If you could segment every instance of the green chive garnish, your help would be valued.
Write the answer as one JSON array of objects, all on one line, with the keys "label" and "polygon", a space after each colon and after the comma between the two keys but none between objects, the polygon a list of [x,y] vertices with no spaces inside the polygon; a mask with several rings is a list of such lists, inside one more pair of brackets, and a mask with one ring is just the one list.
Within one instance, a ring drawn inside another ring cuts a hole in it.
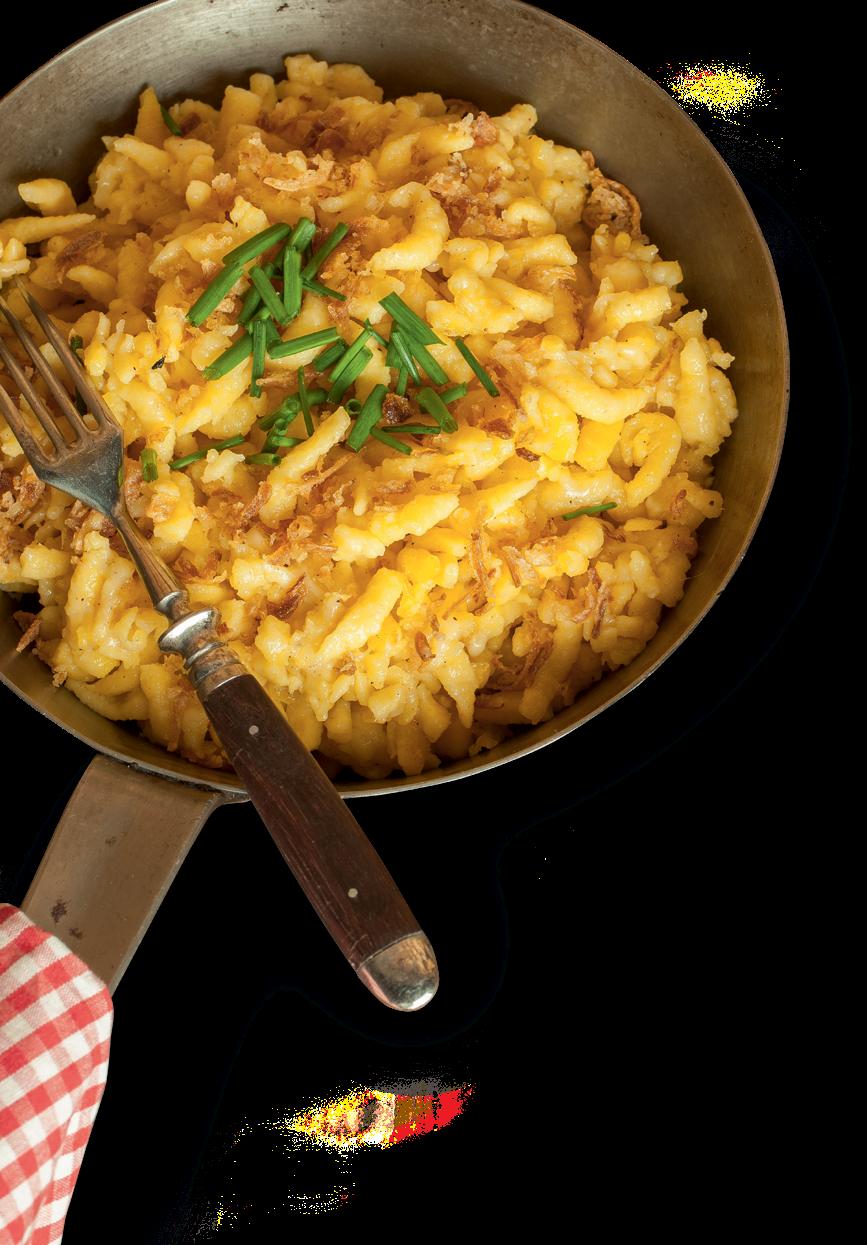
[{"label": "green chive garnish", "polygon": [[299,251],[288,245],[283,251],[283,301],[286,317],[291,319],[298,315],[301,307],[302,291],[300,272],[301,264],[301,258]]},{"label": "green chive garnish", "polygon": [[315,358],[312,365],[315,371],[323,373],[342,356],[345,346],[341,339]]},{"label": "green chive garnish", "polygon": [[410,338],[409,345],[410,351],[433,383],[442,385],[448,383],[448,377],[444,370],[430,354],[425,346]]},{"label": "green chive garnish", "polygon": [[382,405],[386,392],[386,385],[378,384],[374,388],[365,401],[347,439],[348,446],[357,452],[362,446],[369,436],[371,431],[381,417],[382,413]]},{"label": "green chive garnish", "polygon": [[405,423],[391,426],[390,431],[394,433],[417,435],[440,434],[442,430],[438,424],[431,425],[423,424],[415,424]]},{"label": "green chive garnish", "polygon": [[166,108],[160,104],[160,112],[165,125],[172,134],[176,136],[182,136],[182,131]]},{"label": "green chive garnish", "polygon": [[357,399],[354,398],[347,401],[345,405],[347,412],[354,416],[358,415],[362,407],[362,403]]},{"label": "green chive garnish", "polygon": [[411,447],[401,442],[378,427],[371,428],[371,435],[383,443],[400,452],[407,455],[412,453]]},{"label": "green chive garnish", "polygon": [[158,477],[158,463],[157,456],[154,450],[150,448],[146,448],[141,451],[140,460],[143,481],[150,483],[156,481]]},{"label": "green chive garnish", "polygon": [[301,443],[301,438],[292,437],[280,434],[272,434],[268,439],[269,444],[276,446],[291,448]]},{"label": "green chive garnish", "polygon": [[441,340],[433,331],[397,294],[391,293],[380,301],[380,305],[391,315],[393,320],[411,337],[423,345],[444,344]]},{"label": "green chive garnish", "polygon": [[339,403],[343,395],[348,388],[364,370],[372,358],[372,352],[366,348],[362,348],[356,357],[332,384],[327,396],[327,401],[334,404]]},{"label": "green chive garnish", "polygon": [[302,273],[302,285],[304,289],[324,297],[336,299],[342,301],[347,300],[345,295],[329,287],[323,285],[309,278],[304,278]]},{"label": "green chive garnish", "polygon": [[268,453],[259,453],[250,456],[246,456],[244,460],[247,464],[273,467],[279,465],[281,459],[279,455]]},{"label": "green chive garnish", "polygon": [[[300,400],[297,395],[288,395],[274,412],[257,421],[257,426],[265,430],[273,427],[279,423],[285,421],[284,427],[295,418],[301,408]],[[325,401],[327,395],[325,389],[317,388],[308,391],[308,401],[311,407],[319,405]]]},{"label": "green chive garnish", "polygon": [[301,217],[295,226],[290,236],[288,245],[300,252],[304,251],[312,240],[316,230],[316,226],[314,221],[308,218]]},{"label": "green chive garnish", "polygon": [[465,344],[462,338],[456,337],[454,342],[459,351],[489,394],[494,397],[499,396],[499,391],[492,379],[469,348]]},{"label": "green chive garnish", "polygon": [[[287,323],[289,316],[287,311],[273,286],[261,267],[254,267],[250,273],[251,280],[261,297],[265,308],[270,315],[281,324]],[[263,313],[258,311],[257,315],[260,319],[264,318]]]},{"label": "green chive garnish", "polygon": [[304,422],[308,436],[312,436],[314,431],[313,419],[310,408],[309,397],[304,378],[303,367],[299,367],[297,372],[298,394],[303,414]]},{"label": "green chive garnish", "polygon": [[615,508],[618,503],[612,502],[587,506],[580,508],[562,515],[561,518],[565,520],[570,520],[585,515],[594,515]]},{"label": "green chive garnish", "polygon": [[[239,322],[246,325],[256,312],[261,302],[261,297],[255,285],[251,285],[246,294],[239,316]],[[261,266],[266,277],[271,278],[278,272],[279,264],[275,259]]]},{"label": "green chive garnish", "polygon": [[253,324],[253,358],[250,394],[257,397],[261,395],[261,388],[257,382],[264,372],[266,355],[266,332],[264,322],[257,318]]},{"label": "green chive garnish", "polygon": [[173,470],[178,470],[204,458],[211,449],[219,451],[242,444],[247,438],[242,435],[237,435],[222,441],[217,442],[205,449],[201,449],[169,463],[169,467]]},{"label": "green chive garnish", "polygon": [[330,328],[311,333],[282,342],[268,350],[271,358],[278,359],[329,344],[340,339],[340,335],[336,329]]},{"label": "green chive garnish", "polygon": [[211,363],[203,369],[203,374],[207,380],[219,379],[240,364],[252,352],[253,340],[249,332],[245,331],[234,343]]},{"label": "green chive garnish", "polygon": [[225,254],[222,259],[223,265],[243,265],[274,245],[282,241],[291,231],[291,226],[280,223],[268,227]]},{"label": "green chive garnish", "polygon": [[335,381],[357,356],[365,346],[365,344],[369,336],[368,330],[363,329],[353,342],[346,350],[331,372],[330,377],[331,381]]},{"label": "green chive garnish", "polygon": [[188,311],[186,318],[192,325],[200,326],[212,313],[243,274],[240,265],[233,265],[224,269],[208,286]]},{"label": "green chive garnish", "polygon": [[282,341],[280,334],[270,315],[269,318],[264,320],[266,337],[266,349]]},{"label": "green chive garnish", "polygon": [[417,398],[419,405],[436,420],[443,432],[455,432],[458,428],[457,422],[440,397],[433,389],[426,387],[419,391]]},{"label": "green chive garnish", "polygon": [[170,461],[169,466],[171,470],[179,470],[191,464],[204,458],[207,454],[207,450],[200,450],[180,458]]},{"label": "green chive garnish", "polygon": [[396,391],[399,396],[405,396],[409,374],[406,368],[401,367],[399,371]]},{"label": "green chive garnish", "polygon": [[388,348],[389,344],[388,339],[384,338],[371,324],[367,317],[362,323],[353,317],[349,317],[358,325],[363,328],[382,346]]},{"label": "green chive garnish", "polygon": [[397,356],[400,362],[400,367],[406,370],[417,385],[421,384],[421,378],[408,346],[400,330],[396,329],[392,332],[391,339]]},{"label": "green chive garnish", "polygon": [[332,231],[319,248],[315,251],[302,271],[302,277],[308,280],[312,279],[325,261],[348,233],[348,225],[340,222]]},{"label": "green chive garnish", "polygon": [[468,386],[462,383],[453,386],[441,392],[440,396],[443,402],[447,404],[465,396],[468,391]]}]

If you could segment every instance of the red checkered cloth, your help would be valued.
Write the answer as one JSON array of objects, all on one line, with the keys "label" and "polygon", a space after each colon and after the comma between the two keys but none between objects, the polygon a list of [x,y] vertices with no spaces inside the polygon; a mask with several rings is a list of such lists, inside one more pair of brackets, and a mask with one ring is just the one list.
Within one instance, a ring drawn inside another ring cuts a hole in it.
[{"label": "red checkered cloth", "polygon": [[20,909],[0,903],[0,1242],[4,1245],[53,1245],[62,1238],[65,1217],[105,1084],[113,1013],[112,1001],[106,985],[56,937],[37,927]]}]

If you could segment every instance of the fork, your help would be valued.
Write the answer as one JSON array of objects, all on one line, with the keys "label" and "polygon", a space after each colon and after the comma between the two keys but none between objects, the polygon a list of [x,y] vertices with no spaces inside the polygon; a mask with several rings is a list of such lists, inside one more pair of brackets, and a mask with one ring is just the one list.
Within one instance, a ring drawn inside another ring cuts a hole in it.
[{"label": "fork", "polygon": [[117,529],[155,606],[170,621],[158,643],[163,652],[182,656],[185,671],[217,733],[224,750],[276,844],[323,923],[362,982],[383,1003],[399,1011],[416,1011],[430,1001],[439,985],[435,953],[387,869],[328,778],[264,690],[217,635],[218,613],[212,608],[192,609],[188,595],[168,566],[154,552],[129,513],[122,488],[123,438],[121,429],[65,338],[20,280],[15,285],[57,355],[95,423],[90,427],[34,340],[2,296],[0,309],[71,430],[71,442],[0,336],[0,359],[50,442],[50,450],[39,443],[9,393],[0,384],[0,408],[38,477],[105,515]]}]

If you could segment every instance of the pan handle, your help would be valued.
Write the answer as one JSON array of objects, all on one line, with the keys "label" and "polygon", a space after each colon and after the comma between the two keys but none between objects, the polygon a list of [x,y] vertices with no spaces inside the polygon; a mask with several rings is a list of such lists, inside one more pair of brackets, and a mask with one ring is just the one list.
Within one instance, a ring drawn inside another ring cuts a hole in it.
[{"label": "pan handle", "polygon": [[84,773],[61,818],[21,907],[35,923],[59,936],[114,991],[189,850],[212,811],[229,798],[224,793],[162,778],[97,754]]}]

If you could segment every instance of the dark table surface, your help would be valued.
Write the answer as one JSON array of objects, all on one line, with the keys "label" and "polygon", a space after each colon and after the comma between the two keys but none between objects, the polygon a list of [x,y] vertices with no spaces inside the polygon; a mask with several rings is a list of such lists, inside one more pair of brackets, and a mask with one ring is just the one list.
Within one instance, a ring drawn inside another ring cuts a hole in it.
[{"label": "dark table surface", "polygon": [[[342,1222],[447,1227],[503,1223],[517,1209],[554,1224],[562,1215],[686,1225],[697,1202],[723,1219],[758,1180],[766,1138],[793,1109],[784,1084],[797,998],[816,973],[813,957],[827,865],[817,844],[847,798],[853,751],[837,725],[843,696],[836,654],[855,652],[843,591],[852,574],[844,542],[849,413],[842,340],[834,316],[839,280],[832,231],[822,220],[820,150],[792,117],[804,62],[776,35],[760,31],[743,5],[724,24],[671,9],[592,15],[545,5],[580,25],[661,81],[668,66],[709,60],[751,65],[773,87],[772,104],[746,115],[741,126],[693,114],[740,179],[773,251],[787,310],[794,369],[790,420],[778,483],[742,568],[702,625],[653,678],[569,739],[467,784],[355,803],[354,812],[386,858],[436,947],[447,989],[417,1017],[390,1014],[366,995],[328,942],[250,806],[222,808],[201,834],[117,992],[109,1081],[67,1221],[66,1245],[109,1239],[128,1245],[178,1245],[201,1240],[283,1241],[301,1216],[317,1210]],[[462,1117],[441,1134],[346,1159],[283,1145],[267,1121],[355,1085],[390,1087],[409,1082],[476,1086]],[[62,808],[90,757],[89,750],[0,690],[7,774],[39,774],[19,795],[7,779],[0,853],[0,898],[20,902]],[[49,31],[36,32],[2,68],[6,88],[71,40],[128,7],[122,2],[55,11]]]}]

